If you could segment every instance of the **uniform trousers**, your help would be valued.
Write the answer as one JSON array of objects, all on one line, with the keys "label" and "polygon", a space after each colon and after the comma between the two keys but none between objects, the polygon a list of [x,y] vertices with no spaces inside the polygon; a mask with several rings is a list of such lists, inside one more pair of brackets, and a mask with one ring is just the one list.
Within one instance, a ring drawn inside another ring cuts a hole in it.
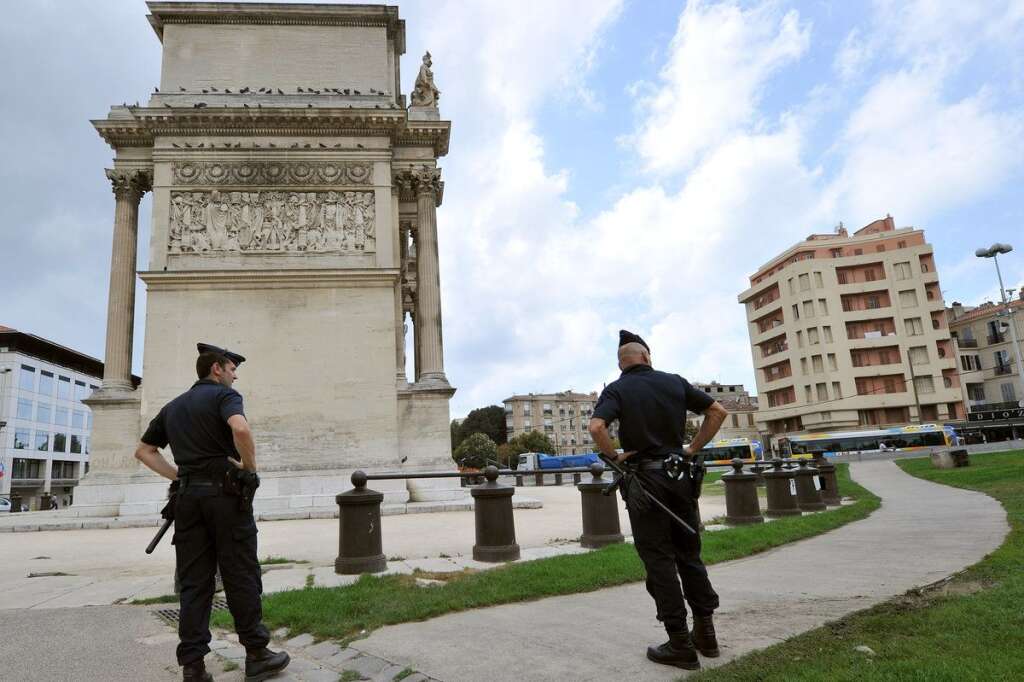
[{"label": "uniform trousers", "polygon": [[247,650],[265,648],[270,642],[269,632],[262,622],[262,584],[257,552],[257,529],[251,508],[241,509],[239,497],[225,495],[219,484],[184,485],[179,492],[175,512],[174,540],[180,589],[179,644],[177,648],[178,663],[183,666],[201,659],[210,651],[209,644],[211,637],[209,626],[216,570],[219,566],[228,604],[240,642]]},{"label": "uniform trousers", "polygon": [[[646,588],[656,603],[658,619],[670,634],[681,633],[687,630],[687,602],[695,615],[709,616],[719,605],[719,598],[711,585],[707,570],[700,557],[701,545],[699,534],[690,534],[653,503],[647,511],[628,510],[635,547],[646,568]],[[699,513],[697,499],[693,496],[689,480],[676,481],[661,470],[644,470],[637,473],[646,488],[693,528],[699,531]]]}]

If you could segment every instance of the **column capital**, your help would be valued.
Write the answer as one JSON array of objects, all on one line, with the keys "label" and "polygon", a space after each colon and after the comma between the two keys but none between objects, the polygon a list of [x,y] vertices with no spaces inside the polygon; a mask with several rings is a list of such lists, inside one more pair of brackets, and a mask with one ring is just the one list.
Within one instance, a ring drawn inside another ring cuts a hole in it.
[{"label": "column capital", "polygon": [[392,176],[392,188],[402,199],[411,199],[426,196],[433,197],[435,206],[440,206],[443,195],[444,183],[441,179],[441,169],[430,165],[421,165],[409,168],[395,169]]},{"label": "column capital", "polygon": [[152,171],[148,169],[106,169],[105,174],[111,182],[113,192],[117,200],[128,199],[137,203],[145,193],[152,189]]}]

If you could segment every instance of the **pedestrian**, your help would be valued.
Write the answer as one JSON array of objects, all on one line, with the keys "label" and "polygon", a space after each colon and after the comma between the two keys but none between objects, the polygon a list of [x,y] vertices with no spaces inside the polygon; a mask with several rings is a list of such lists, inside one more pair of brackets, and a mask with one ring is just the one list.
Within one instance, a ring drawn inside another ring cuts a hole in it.
[{"label": "pedestrian", "polygon": [[51,510],[55,510],[59,508],[59,504],[57,498],[55,497],[51,497],[50,500],[50,508]]},{"label": "pedestrian", "polygon": [[[697,452],[714,437],[728,413],[722,405],[678,375],[652,369],[649,346],[638,336],[622,329],[619,342],[618,361],[621,377],[607,386],[599,398],[589,424],[590,433],[602,454],[623,464],[646,489],[695,530],[699,529],[698,500],[703,471]],[[647,649],[647,657],[654,662],[691,670],[700,668],[697,652],[712,658],[720,655],[711,614],[720,604],[701,559],[700,535],[683,530],[667,513],[640,496],[639,502],[623,488],[636,549],[647,570],[646,588],[655,601],[658,620],[662,622],[670,640]],[[705,416],[696,435],[688,445],[683,444],[687,411]],[[613,450],[607,427],[617,420],[623,453],[618,454]],[[687,603],[693,616],[693,631],[687,629]]]},{"label": "pedestrian", "polygon": [[[269,651],[270,634],[262,621],[262,581],[257,555],[257,531],[250,499],[258,482],[254,439],[243,410],[243,398],[232,386],[237,377],[236,369],[246,358],[221,348],[200,342],[196,369],[199,380],[187,391],[164,406],[148,426],[134,455],[148,468],[178,484],[174,533],[176,571],[181,583],[180,599],[178,663],[183,669],[183,680],[212,681],[213,677],[205,670],[204,657],[210,650],[209,621],[218,566],[239,641],[246,648],[245,675],[247,682],[261,681],[285,669],[289,662],[288,653]],[[170,464],[158,450],[170,444],[175,465]]]}]

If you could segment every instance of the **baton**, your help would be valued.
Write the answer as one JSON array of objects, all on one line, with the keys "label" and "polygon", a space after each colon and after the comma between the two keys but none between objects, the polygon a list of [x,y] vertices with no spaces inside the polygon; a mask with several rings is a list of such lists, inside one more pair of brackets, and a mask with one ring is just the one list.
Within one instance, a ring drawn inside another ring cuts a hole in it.
[{"label": "baton", "polygon": [[[674,521],[690,534],[698,535],[697,531],[675,513],[665,504],[653,494],[643,485],[642,479],[637,478],[637,484],[646,497],[664,512]],[[599,457],[617,474],[620,479],[624,477],[626,473],[622,467],[615,461],[607,457],[603,453],[599,453]],[[619,483],[619,481],[614,481],[603,491],[607,496]]]},{"label": "baton", "polygon": [[145,554],[151,554],[160,542],[162,538],[173,523],[175,519],[166,519],[154,537],[145,550]]}]

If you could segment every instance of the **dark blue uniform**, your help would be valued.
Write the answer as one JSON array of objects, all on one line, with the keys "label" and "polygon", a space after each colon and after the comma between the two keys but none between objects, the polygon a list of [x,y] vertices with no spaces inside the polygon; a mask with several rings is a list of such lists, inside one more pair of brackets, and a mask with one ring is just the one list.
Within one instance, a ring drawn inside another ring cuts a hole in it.
[{"label": "dark blue uniform", "polygon": [[181,585],[178,660],[182,666],[202,659],[210,650],[209,622],[216,570],[219,566],[229,606],[241,644],[249,651],[266,647],[269,642],[269,632],[262,622],[261,600],[262,586],[257,554],[257,529],[251,507],[241,502],[242,498],[226,494],[223,473],[233,467],[227,457],[239,458],[227,420],[233,415],[244,415],[242,397],[237,391],[205,378],[163,407],[150,424],[141,441],[160,448],[170,445],[181,482],[175,513],[174,544],[176,548],[177,574]]},{"label": "dark blue uniform", "polygon": [[[609,424],[618,419],[620,441],[624,450],[637,452],[627,462],[639,469],[638,474],[646,488],[692,527],[699,528],[698,502],[688,480],[673,480],[663,470],[642,468],[646,462],[660,462],[668,453],[682,453],[686,412],[702,413],[715,402],[711,397],[692,386],[680,376],[658,371],[645,364],[637,364],[626,368],[619,379],[604,388],[592,415]],[[628,510],[636,549],[647,570],[646,588],[656,602],[658,618],[670,634],[686,632],[686,602],[696,615],[710,615],[719,605],[719,599],[712,587],[700,556],[701,546],[699,536],[684,531],[660,509],[653,505],[646,511]]]}]

